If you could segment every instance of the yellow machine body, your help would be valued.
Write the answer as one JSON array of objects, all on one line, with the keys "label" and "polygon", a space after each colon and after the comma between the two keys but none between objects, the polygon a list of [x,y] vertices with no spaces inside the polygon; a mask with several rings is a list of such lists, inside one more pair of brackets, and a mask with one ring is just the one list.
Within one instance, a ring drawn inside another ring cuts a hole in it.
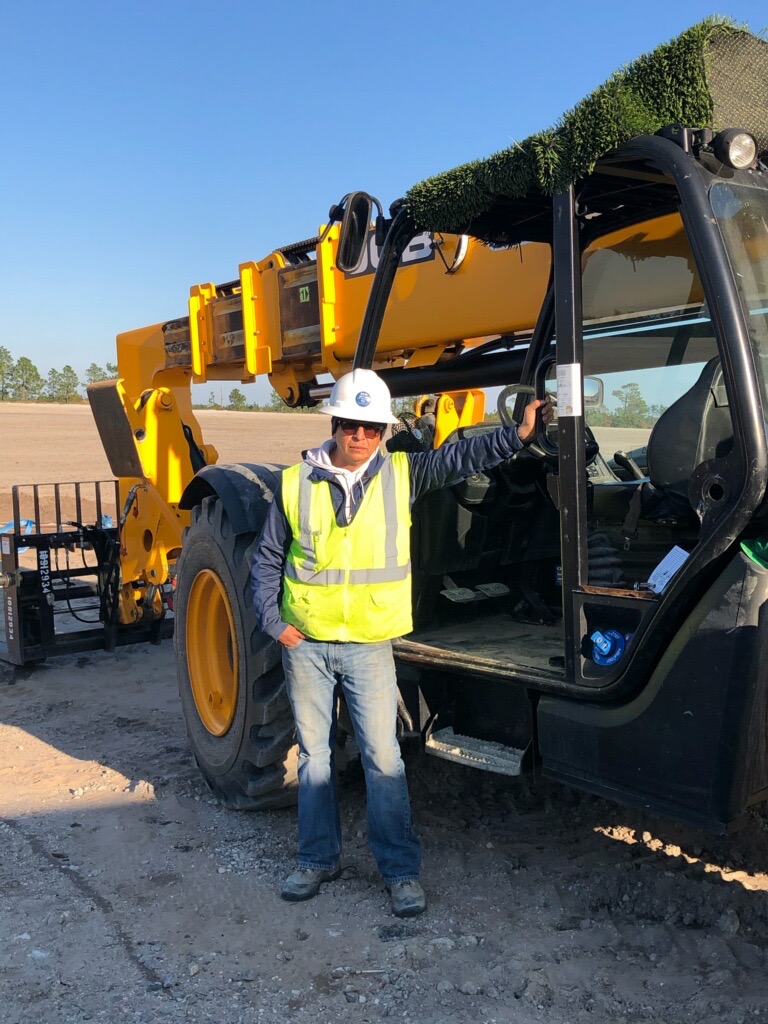
[{"label": "yellow machine body", "polygon": [[[169,581],[190,514],[179,508],[180,497],[200,466],[217,462],[216,450],[205,443],[191,404],[191,384],[217,380],[251,382],[264,375],[287,405],[302,404],[310,388],[329,374],[336,379],[351,368],[377,259],[372,237],[359,267],[351,274],[339,270],[336,261],[340,229],[333,227],[296,259],[289,248],[240,265],[238,278],[225,285],[201,284],[191,287],[187,317],[120,334],[117,339],[118,379],[89,387],[89,396],[108,459],[122,491],[120,620],[126,624],[163,611],[156,589]],[[412,242],[398,270],[377,349],[374,369],[431,366],[495,336],[531,332],[551,277],[551,247],[536,242],[498,251],[465,236],[421,236]],[[436,447],[456,429],[484,419],[484,392],[470,390],[441,394],[436,408]],[[647,257],[655,241],[683,233],[679,217],[672,214],[632,229],[621,241],[630,259],[635,249]],[[587,251],[584,259],[599,258],[598,251]],[[601,244],[617,244],[613,235]]]}]

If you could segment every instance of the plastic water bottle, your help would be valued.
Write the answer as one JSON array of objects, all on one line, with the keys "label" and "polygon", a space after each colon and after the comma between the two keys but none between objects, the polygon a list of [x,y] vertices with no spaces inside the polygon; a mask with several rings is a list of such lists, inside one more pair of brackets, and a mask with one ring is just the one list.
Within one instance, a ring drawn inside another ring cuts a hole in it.
[{"label": "plastic water bottle", "polygon": [[591,658],[597,664],[603,666],[610,666],[616,664],[624,654],[630,635],[623,634],[615,629],[609,628],[602,630],[595,630],[591,635],[592,647]]}]

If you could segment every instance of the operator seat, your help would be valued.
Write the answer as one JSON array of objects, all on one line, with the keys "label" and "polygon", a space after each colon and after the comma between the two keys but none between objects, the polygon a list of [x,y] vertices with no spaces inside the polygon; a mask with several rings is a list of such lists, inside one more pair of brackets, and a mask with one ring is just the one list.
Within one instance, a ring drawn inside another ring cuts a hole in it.
[{"label": "operator seat", "polygon": [[672,511],[688,517],[692,510],[688,495],[689,481],[696,467],[706,461],[725,456],[731,449],[733,442],[733,430],[719,357],[715,357],[705,364],[696,383],[665,410],[653,428],[647,444],[648,476],[653,487],[667,498]]}]

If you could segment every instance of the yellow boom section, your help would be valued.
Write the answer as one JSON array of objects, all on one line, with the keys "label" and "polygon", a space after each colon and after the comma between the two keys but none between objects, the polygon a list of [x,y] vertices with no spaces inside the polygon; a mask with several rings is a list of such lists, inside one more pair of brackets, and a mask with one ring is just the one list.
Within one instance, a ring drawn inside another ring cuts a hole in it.
[{"label": "yellow boom section", "polygon": [[[247,383],[264,374],[287,405],[299,403],[302,385],[312,385],[325,373],[337,378],[351,367],[377,260],[373,237],[359,268],[347,275],[336,267],[338,229],[334,229],[298,262],[290,263],[283,251],[277,251],[261,261],[241,264],[239,280],[221,287],[206,283],[192,287],[188,318],[164,325],[164,366],[189,369],[195,383],[226,379]],[[468,237],[423,235],[414,239],[403,257],[380,337],[375,368],[434,364],[446,350],[470,346],[474,339],[532,328],[549,279],[550,253],[548,245],[530,244],[518,249],[495,251]]]}]

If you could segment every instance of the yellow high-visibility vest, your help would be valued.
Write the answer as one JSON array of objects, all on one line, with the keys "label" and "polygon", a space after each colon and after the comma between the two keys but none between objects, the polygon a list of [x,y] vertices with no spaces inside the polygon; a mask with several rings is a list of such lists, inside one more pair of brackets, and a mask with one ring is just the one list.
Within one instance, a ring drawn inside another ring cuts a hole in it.
[{"label": "yellow high-visibility vest", "polygon": [[286,558],[281,618],[314,639],[345,642],[380,642],[412,631],[410,545],[410,474],[406,453],[386,454],[384,464],[369,484],[350,525],[338,526],[327,480],[310,482],[311,466],[303,462],[282,472],[282,500],[293,538]]}]

